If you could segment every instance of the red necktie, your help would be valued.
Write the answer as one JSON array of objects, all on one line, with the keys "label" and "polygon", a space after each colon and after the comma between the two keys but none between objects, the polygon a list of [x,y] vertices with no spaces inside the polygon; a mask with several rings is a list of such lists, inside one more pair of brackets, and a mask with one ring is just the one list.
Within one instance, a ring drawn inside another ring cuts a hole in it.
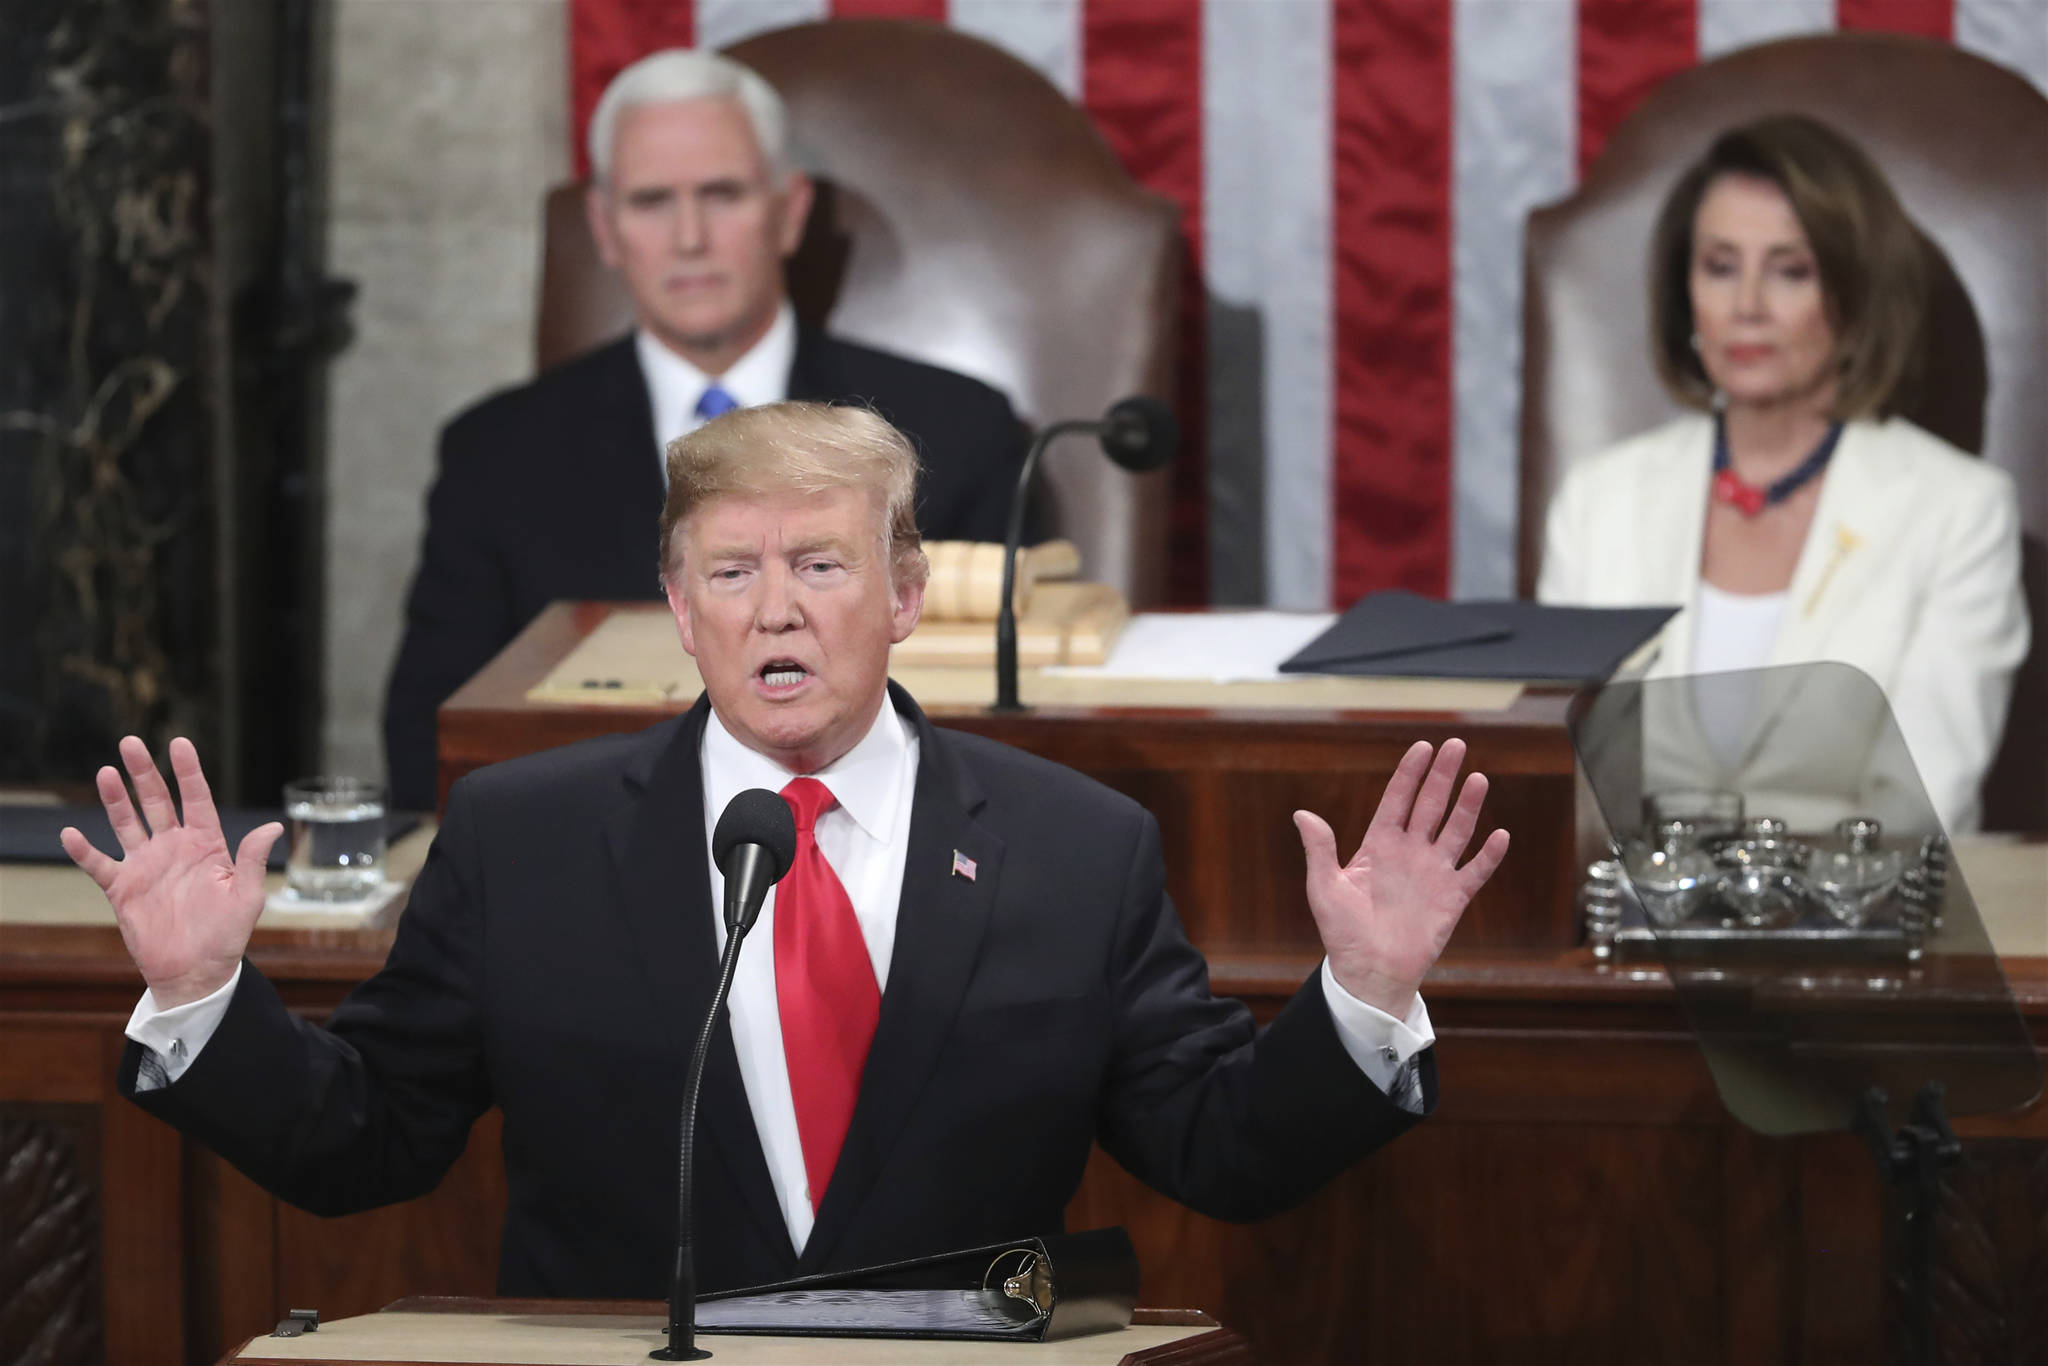
[{"label": "red necktie", "polygon": [[849,1127],[866,1058],[879,1017],[879,992],[868,951],[850,898],[817,844],[815,820],[837,800],[823,783],[808,777],[794,779],[780,793],[793,809],[797,830],[796,852],[790,870],[777,887],[774,934],[776,988],[786,1062],[814,1214],[820,1205]]}]

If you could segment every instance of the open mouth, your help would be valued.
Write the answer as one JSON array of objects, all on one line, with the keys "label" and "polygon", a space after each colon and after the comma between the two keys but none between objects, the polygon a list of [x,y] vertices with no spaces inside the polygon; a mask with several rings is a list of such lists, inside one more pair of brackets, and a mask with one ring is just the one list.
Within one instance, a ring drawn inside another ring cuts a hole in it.
[{"label": "open mouth", "polygon": [[800,686],[811,674],[802,664],[792,660],[778,659],[769,661],[759,669],[757,676],[770,692],[786,691]]}]

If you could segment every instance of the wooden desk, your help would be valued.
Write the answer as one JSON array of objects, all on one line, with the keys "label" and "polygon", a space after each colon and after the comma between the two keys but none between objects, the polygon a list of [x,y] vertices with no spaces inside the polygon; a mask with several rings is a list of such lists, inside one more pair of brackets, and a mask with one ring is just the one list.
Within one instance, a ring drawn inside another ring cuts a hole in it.
[{"label": "wooden desk", "polygon": [[[1269,1018],[1318,959],[1280,868],[1299,869],[1292,832],[1250,828],[1291,804],[1317,805],[1357,831],[1384,775],[1409,739],[1464,733],[1484,766],[1522,782],[1515,849],[1498,898],[1477,907],[1424,988],[1439,1041],[1441,1107],[1427,1125],[1340,1179],[1302,1210],[1247,1227],[1204,1220],[1143,1189],[1098,1153],[1068,1215],[1071,1227],[1125,1223],[1139,1247],[1146,1302],[1196,1305],[1243,1332],[1267,1362],[1868,1362],[1880,1360],[1880,1199],[1870,1156],[1847,1135],[1779,1142],[1754,1136],[1728,1119],[1661,970],[1602,967],[1568,942],[1572,822],[1544,803],[1569,801],[1561,698],[1528,697],[1504,714],[1293,717],[1119,713],[1010,720],[948,716],[941,721],[1039,744],[1149,801],[1167,829],[1174,892],[1219,989]],[[340,1318],[413,1294],[486,1295],[492,1290],[505,1192],[496,1116],[486,1117],[443,1187],[420,1202],[330,1221],[281,1206],[234,1171],[112,1097],[113,1067],[138,984],[111,925],[13,928],[0,910],[0,1145],[33,1184],[51,1251],[32,1262],[83,1298],[67,1332],[103,1343],[110,1362],[208,1362],[298,1305]],[[2042,1350],[2038,1269],[2048,1256],[2048,1109],[2038,1102],[2023,1113],[1963,1120],[1970,1160],[1955,1174],[1944,1236],[1970,1252],[1945,1268],[1943,1323],[1990,1361]],[[528,749],[621,727],[617,708],[526,710],[518,670],[537,680],[578,634],[576,613],[553,611],[450,704],[446,775],[493,757],[492,727],[514,727]],[[381,962],[389,930],[260,938],[251,955],[293,1007],[317,1018]],[[2038,1044],[2048,1045],[2048,943],[2042,955],[2008,955],[2004,967]],[[2042,862],[1999,865],[2014,897],[2040,896]],[[1508,941],[1551,934],[1565,943],[1472,942],[1490,918]],[[1960,849],[1963,870],[1981,901],[1992,884]]]},{"label": "wooden desk", "polygon": [[[925,706],[935,724],[991,737],[1079,770],[1145,804],[1160,821],[1169,890],[1191,936],[1212,958],[1269,960],[1319,952],[1314,927],[1300,896],[1302,854],[1289,813],[1304,806],[1329,818],[1341,842],[1359,839],[1399,758],[1414,741],[1464,737],[1472,764],[1490,776],[1489,819],[1515,834],[1508,862],[1465,917],[1453,946],[1458,955],[1504,948],[1566,949],[1579,940],[1573,904],[1580,868],[1573,753],[1564,726],[1567,692],[1527,690],[1503,710],[1388,711],[1206,707],[1054,706],[1006,717],[947,702]],[[615,611],[664,612],[659,605],[555,604],[439,711],[439,769],[442,798],[455,779],[479,766],[593,736],[641,729],[687,708],[692,699],[578,706],[529,701],[528,693]]]}]

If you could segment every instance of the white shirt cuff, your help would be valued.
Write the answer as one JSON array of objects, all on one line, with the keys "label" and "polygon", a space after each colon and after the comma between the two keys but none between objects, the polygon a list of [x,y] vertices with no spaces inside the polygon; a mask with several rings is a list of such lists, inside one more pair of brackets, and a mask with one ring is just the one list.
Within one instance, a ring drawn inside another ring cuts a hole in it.
[{"label": "white shirt cuff", "polygon": [[1425,1004],[1418,992],[1404,1021],[1354,997],[1337,982],[1326,958],[1320,970],[1322,988],[1339,1038],[1349,1056],[1377,1088],[1413,1112],[1420,1104],[1419,1088],[1412,1085],[1414,1056],[1434,1044],[1434,1035]]},{"label": "white shirt cuff", "polygon": [[229,981],[212,993],[197,1000],[166,1009],[159,1009],[152,992],[146,988],[126,1025],[125,1035],[154,1054],[161,1069],[161,1081],[150,1068],[139,1069],[136,1082],[137,1090],[153,1090],[176,1082],[217,1030],[228,1009],[243,969],[239,963]]}]

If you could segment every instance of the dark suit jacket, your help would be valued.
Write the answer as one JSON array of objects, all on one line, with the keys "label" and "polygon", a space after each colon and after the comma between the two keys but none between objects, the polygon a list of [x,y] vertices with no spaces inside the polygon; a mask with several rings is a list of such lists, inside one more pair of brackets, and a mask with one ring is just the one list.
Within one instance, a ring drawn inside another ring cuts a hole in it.
[{"label": "dark suit jacket", "polygon": [[[386,695],[385,740],[393,803],[401,809],[431,809],[437,798],[435,709],[551,602],[564,599],[631,600],[658,597],[658,525],[664,490],[649,398],[630,335],[486,400],[455,418],[444,430],[419,566],[408,601],[406,627]],[[976,380],[800,328],[788,388],[790,398],[867,404],[904,431],[921,453],[918,525],[927,538],[1002,540],[1023,451],[1022,429],[1004,396]]]},{"label": "dark suit jacket", "polygon": [[[1256,1219],[1300,1201],[1356,1158],[1414,1122],[1365,1078],[1345,1053],[1314,977],[1262,1032],[1239,1002],[1217,999],[1165,893],[1157,823],[1138,805],[1068,770],[981,738],[936,729],[898,692],[922,742],[895,951],[851,1127],[803,1256],[793,1254],[755,1133],[728,1027],[721,1023],[702,1094],[695,1209],[698,1274],[705,1289],[752,1284],[1059,1230],[1095,1139],[1147,1183],[1214,1217]],[[672,1258],[680,1101],[686,1064],[717,976],[698,756],[706,705],[637,735],[600,739],[481,770],[459,781],[385,968],[337,1009],[327,1030],[293,1019],[260,973],[247,966],[222,1027],[174,1086],[135,1095],[136,1046],[124,1062],[122,1089],[287,1200],[322,1214],[346,1213],[426,1193],[462,1151],[473,1119],[494,1103],[502,1108],[509,1197],[498,1284],[505,1295],[662,1298]],[[950,873],[956,849],[978,865],[974,880]],[[1436,1077],[1425,1055],[1423,1101],[1433,1107]]]}]

